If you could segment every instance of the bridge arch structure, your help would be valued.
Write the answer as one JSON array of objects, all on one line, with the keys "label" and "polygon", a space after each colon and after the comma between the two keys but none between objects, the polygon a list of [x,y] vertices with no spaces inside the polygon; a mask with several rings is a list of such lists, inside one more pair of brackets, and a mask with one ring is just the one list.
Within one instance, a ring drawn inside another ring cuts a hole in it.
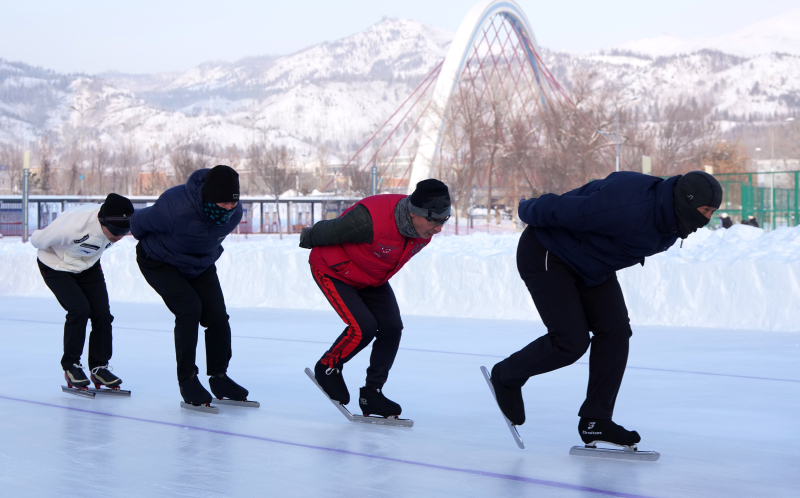
[{"label": "bridge arch structure", "polygon": [[[542,105],[546,105],[548,85],[543,83],[544,73],[539,55],[539,48],[527,17],[519,5],[511,0],[483,0],[474,5],[462,22],[439,72],[431,100],[434,110],[423,123],[416,156],[413,163],[409,180],[408,193],[412,192],[417,182],[433,176],[435,166],[440,155],[442,136],[448,114],[457,92],[457,86],[462,77],[469,73],[471,62],[493,56],[492,45],[500,45],[501,52],[512,36],[516,36],[516,48],[522,48],[524,59],[519,58],[519,53],[515,55],[522,71],[527,67],[533,74],[533,79]],[[506,40],[502,39],[501,31],[509,27],[511,32],[506,31]],[[496,36],[492,40],[488,37],[492,30]],[[480,73],[483,68],[478,66],[475,72]],[[511,61],[506,59],[505,63],[510,65]]]}]

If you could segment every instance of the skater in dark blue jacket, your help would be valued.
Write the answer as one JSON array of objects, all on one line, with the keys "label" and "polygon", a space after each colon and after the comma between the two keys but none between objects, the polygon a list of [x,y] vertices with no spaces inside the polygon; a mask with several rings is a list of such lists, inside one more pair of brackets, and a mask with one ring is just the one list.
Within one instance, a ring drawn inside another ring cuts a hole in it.
[{"label": "skater in dark blue jacket", "polygon": [[512,424],[523,425],[525,417],[521,388],[529,378],[574,363],[591,347],[587,397],[580,409],[579,432],[585,443],[600,441],[629,446],[640,441],[639,435],[612,422],[613,409],[626,366],[631,332],[627,309],[615,271],[645,262],[646,257],[665,251],[675,243],[707,224],[722,200],[722,189],[712,175],[694,170],[686,175],[665,179],[632,172],[618,172],[562,195],[550,194],[519,202],[519,218],[529,225],[520,237],[517,254],[518,269],[547,330],[546,334],[494,366],[491,378],[500,408]]},{"label": "skater in dark blue jacket", "polygon": [[228,166],[218,165],[211,169],[201,169],[192,173],[185,184],[170,188],[161,195],[154,205],[137,211],[131,219],[131,234],[140,241],[136,248],[138,265],[146,280],[161,297],[175,317],[175,341],[178,378],[181,394],[186,403],[197,406],[209,403],[213,400],[197,377],[198,370],[195,361],[199,325],[205,326],[206,364],[210,387],[216,397],[244,402],[248,392],[229,378],[226,373],[231,355],[231,331],[215,264],[223,252],[222,241],[236,228],[242,217],[238,173]]}]

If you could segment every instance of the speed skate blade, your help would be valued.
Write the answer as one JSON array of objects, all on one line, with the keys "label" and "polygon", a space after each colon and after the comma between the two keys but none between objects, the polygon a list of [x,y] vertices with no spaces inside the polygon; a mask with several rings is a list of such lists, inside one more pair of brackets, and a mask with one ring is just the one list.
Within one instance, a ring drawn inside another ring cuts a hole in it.
[{"label": "speed skate blade", "polygon": [[89,391],[96,394],[115,396],[124,397],[131,397],[131,391],[127,390],[116,389],[108,388],[89,388]]},{"label": "speed skate blade", "polygon": [[354,422],[357,422],[371,424],[392,426],[401,427],[413,427],[413,420],[407,419],[400,419],[393,416],[389,417],[368,416],[356,415],[352,415]]},{"label": "speed skate blade", "polygon": [[[513,437],[517,445],[520,449],[524,449],[525,447],[521,437],[517,430],[517,426],[510,421],[502,412],[500,409],[501,414]],[[485,366],[481,366],[480,368],[487,383],[493,397],[496,402],[496,397],[493,385],[491,382],[491,376],[489,372]],[[499,404],[498,407],[499,410]]]},{"label": "speed skate blade", "polygon": [[651,451],[640,451],[634,447],[624,446],[618,449],[606,448],[601,448],[589,446],[573,446],[570,450],[569,455],[592,457],[598,458],[617,459],[643,461],[657,461],[661,455],[657,452]]},{"label": "speed skate blade", "polygon": [[331,399],[318,383],[315,378],[314,374],[309,368],[305,368],[305,373],[311,380],[320,390],[323,394],[347,419],[352,422],[354,421],[354,415],[343,405],[339,402]]},{"label": "speed skate blade", "polygon": [[85,389],[73,388],[65,386],[61,386],[63,392],[81,397],[91,398],[95,398],[95,393],[90,391],[91,390]]},{"label": "speed skate blade", "polygon": [[181,408],[205,413],[214,414],[218,414],[219,410],[218,408],[209,404],[205,404],[196,406],[189,403],[181,402],[180,404]]},{"label": "speed skate blade", "polygon": [[212,402],[219,405],[226,405],[243,407],[258,408],[260,407],[260,403],[256,401],[246,401],[248,400],[240,401],[228,399],[216,399]]}]

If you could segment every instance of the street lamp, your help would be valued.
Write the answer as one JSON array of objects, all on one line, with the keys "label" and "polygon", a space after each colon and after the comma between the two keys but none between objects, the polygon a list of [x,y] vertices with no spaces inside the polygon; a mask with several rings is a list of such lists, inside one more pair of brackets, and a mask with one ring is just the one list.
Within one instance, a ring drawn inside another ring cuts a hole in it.
[{"label": "street lamp", "polygon": [[[615,106],[615,117],[616,131],[615,136],[616,140],[615,147],[615,171],[618,172],[619,170],[619,162],[621,146],[620,138],[619,133],[619,113],[620,107],[624,104],[641,98],[641,94],[633,97],[616,103]],[[599,133],[606,136],[610,135],[609,133],[599,130],[598,131]]]}]

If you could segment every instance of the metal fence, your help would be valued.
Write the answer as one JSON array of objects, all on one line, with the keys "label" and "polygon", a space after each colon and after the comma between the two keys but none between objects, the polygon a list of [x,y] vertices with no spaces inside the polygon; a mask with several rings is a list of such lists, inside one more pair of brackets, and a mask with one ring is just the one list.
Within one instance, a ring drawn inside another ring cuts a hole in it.
[{"label": "metal fence", "polygon": [[723,187],[724,191],[723,202],[716,216],[719,221],[719,214],[725,212],[736,222],[746,221],[751,215],[755,218],[760,226],[766,230],[772,230],[777,228],[797,226],[800,222],[800,214],[798,210],[798,201],[800,186],[800,171],[783,171],[779,172],[763,172],[719,174],[714,175]]},{"label": "metal fence", "polygon": [[[360,199],[345,197],[313,198],[303,197],[282,198],[276,203],[274,199],[251,197],[243,197],[241,200],[244,213],[237,232],[242,234],[259,233],[295,233],[319,220],[335,218]],[[29,219],[28,234],[45,227],[54,221],[62,212],[71,207],[86,203],[102,203],[106,196],[29,196]],[[4,236],[21,236],[23,231],[22,196],[0,196],[0,233]],[[152,196],[129,196],[136,210],[153,204],[158,197]]]}]

